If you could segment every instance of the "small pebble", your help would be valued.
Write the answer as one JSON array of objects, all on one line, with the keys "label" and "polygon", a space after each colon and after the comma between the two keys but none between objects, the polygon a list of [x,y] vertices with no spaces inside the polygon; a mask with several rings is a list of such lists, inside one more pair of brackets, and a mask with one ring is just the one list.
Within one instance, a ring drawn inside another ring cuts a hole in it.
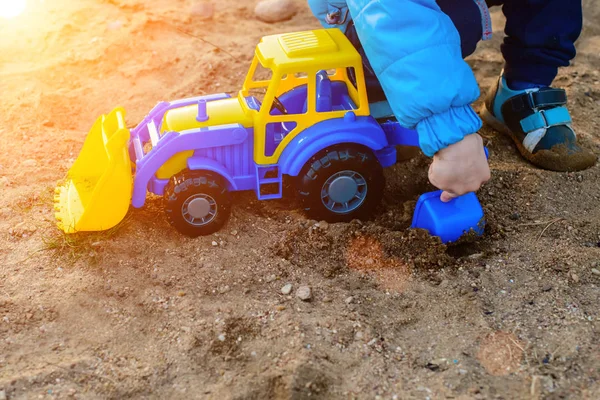
[{"label": "small pebble", "polygon": [[520,219],[521,217],[520,213],[516,212],[512,214],[508,217],[512,220],[516,220],[515,221]]},{"label": "small pebble", "polygon": [[219,288],[219,293],[221,294],[225,294],[229,292],[230,291],[230,287],[227,285]]},{"label": "small pebble", "polygon": [[270,283],[276,280],[277,279],[276,275],[272,274],[273,275],[269,275],[265,280],[265,282]]},{"label": "small pebble", "polygon": [[580,280],[578,275],[574,273],[572,275],[571,273],[572,280],[576,283],[580,282],[578,281]]},{"label": "small pebble", "polygon": [[291,293],[293,286],[293,285],[289,283],[285,285],[281,288],[281,293],[284,295],[289,295]]},{"label": "small pebble", "polygon": [[437,366],[441,366],[446,365],[448,364],[448,360],[445,358],[437,358],[439,359],[435,359],[431,361],[430,360],[430,364]]},{"label": "small pebble", "polygon": [[551,290],[552,290],[552,285],[548,284],[547,284],[542,287],[542,291],[547,292]]},{"label": "small pebble", "polygon": [[190,7],[190,12],[191,16],[195,19],[211,19],[214,14],[214,5],[211,3],[203,2],[199,2]]},{"label": "small pebble", "polygon": [[295,15],[297,11],[295,3],[291,0],[264,0],[258,2],[254,10],[255,15],[259,20],[270,23],[279,22],[291,19]]},{"label": "small pebble", "polygon": [[346,298],[345,301],[346,304],[351,304],[354,300],[355,299],[351,296],[350,296]]},{"label": "small pebble", "polygon": [[223,334],[219,334],[218,336],[218,340],[222,342],[224,342],[226,338],[225,334],[221,333]]},{"label": "small pebble", "polygon": [[0,390],[0,400],[7,400],[7,396],[5,391],[4,390]]},{"label": "small pebble", "polygon": [[312,295],[310,287],[306,286],[301,286],[297,289],[296,294],[296,296],[303,301],[307,301],[311,299],[311,295]]},{"label": "small pebble", "polygon": [[218,242],[214,241],[212,241],[211,245],[212,243],[212,246],[218,246]]},{"label": "small pebble", "polygon": [[592,274],[596,275],[600,275],[600,270],[596,269],[597,268],[592,268],[591,270]]},{"label": "small pebble", "polygon": [[317,225],[320,229],[325,230],[326,230],[330,227],[329,226],[328,222],[324,221],[320,221]]},{"label": "small pebble", "polygon": [[237,230],[233,230],[232,232],[231,230],[231,234],[232,236],[236,236],[238,235],[238,231]]}]

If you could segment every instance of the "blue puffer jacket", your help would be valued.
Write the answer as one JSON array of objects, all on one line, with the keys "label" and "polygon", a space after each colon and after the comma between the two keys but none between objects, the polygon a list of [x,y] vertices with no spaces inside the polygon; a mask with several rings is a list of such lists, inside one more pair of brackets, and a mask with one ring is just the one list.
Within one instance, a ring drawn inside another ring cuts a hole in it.
[{"label": "blue puffer jacket", "polygon": [[345,29],[349,21],[342,25],[329,25],[325,15],[339,9],[342,18],[349,11],[364,50],[373,69],[379,80],[396,118],[403,126],[417,129],[421,150],[429,156],[473,133],[481,128],[481,120],[470,105],[480,94],[473,72],[463,59],[461,53],[460,37],[450,18],[442,12],[434,0],[308,0],[309,6],[324,27]]}]

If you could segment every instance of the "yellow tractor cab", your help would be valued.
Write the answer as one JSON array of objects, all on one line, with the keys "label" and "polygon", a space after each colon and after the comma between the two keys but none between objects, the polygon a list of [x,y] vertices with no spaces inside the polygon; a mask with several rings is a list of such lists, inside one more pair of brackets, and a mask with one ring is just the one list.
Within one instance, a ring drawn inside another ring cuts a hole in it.
[{"label": "yellow tractor cab", "polygon": [[[351,111],[357,116],[369,116],[369,108],[363,74],[361,57],[339,29],[291,33],[265,37],[258,45],[248,74],[238,95],[240,102],[253,112],[255,133],[255,161],[260,164],[276,164],[282,152],[297,134],[318,123],[330,119],[343,118],[346,112]],[[254,96],[254,91],[265,90],[262,102]],[[273,141],[269,136],[273,134],[283,135],[281,142]],[[354,84],[350,79],[349,70],[354,72],[356,79]],[[266,71],[271,78],[261,79],[261,71]],[[281,126],[281,131],[277,130],[277,125]],[[268,130],[271,125],[274,129]]]}]

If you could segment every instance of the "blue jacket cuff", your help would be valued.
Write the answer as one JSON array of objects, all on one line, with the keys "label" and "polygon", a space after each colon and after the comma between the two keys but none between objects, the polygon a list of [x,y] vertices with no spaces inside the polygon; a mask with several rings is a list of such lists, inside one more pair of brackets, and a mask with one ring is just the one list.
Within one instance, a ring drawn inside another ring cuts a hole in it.
[{"label": "blue jacket cuff", "polygon": [[432,115],[420,121],[416,126],[419,138],[419,145],[424,154],[431,157],[440,150],[460,141],[467,135],[477,132],[482,127],[482,121],[470,105],[458,107],[453,107],[442,113]]}]

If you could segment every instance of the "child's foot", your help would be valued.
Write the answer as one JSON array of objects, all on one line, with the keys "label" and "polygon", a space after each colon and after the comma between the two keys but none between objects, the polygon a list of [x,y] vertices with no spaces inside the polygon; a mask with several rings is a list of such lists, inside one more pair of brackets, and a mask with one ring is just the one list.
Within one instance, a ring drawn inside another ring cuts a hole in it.
[{"label": "child's foot", "polygon": [[597,157],[589,151],[578,146],[575,133],[572,128],[570,114],[565,106],[567,101],[565,90],[546,87],[545,88],[521,90],[511,90],[508,86],[505,79],[501,76],[496,87],[491,90],[487,97],[481,113],[482,119],[495,129],[509,135],[516,144],[521,154],[528,160],[535,165],[548,170],[559,171],[576,171],[585,169],[594,165]]}]

